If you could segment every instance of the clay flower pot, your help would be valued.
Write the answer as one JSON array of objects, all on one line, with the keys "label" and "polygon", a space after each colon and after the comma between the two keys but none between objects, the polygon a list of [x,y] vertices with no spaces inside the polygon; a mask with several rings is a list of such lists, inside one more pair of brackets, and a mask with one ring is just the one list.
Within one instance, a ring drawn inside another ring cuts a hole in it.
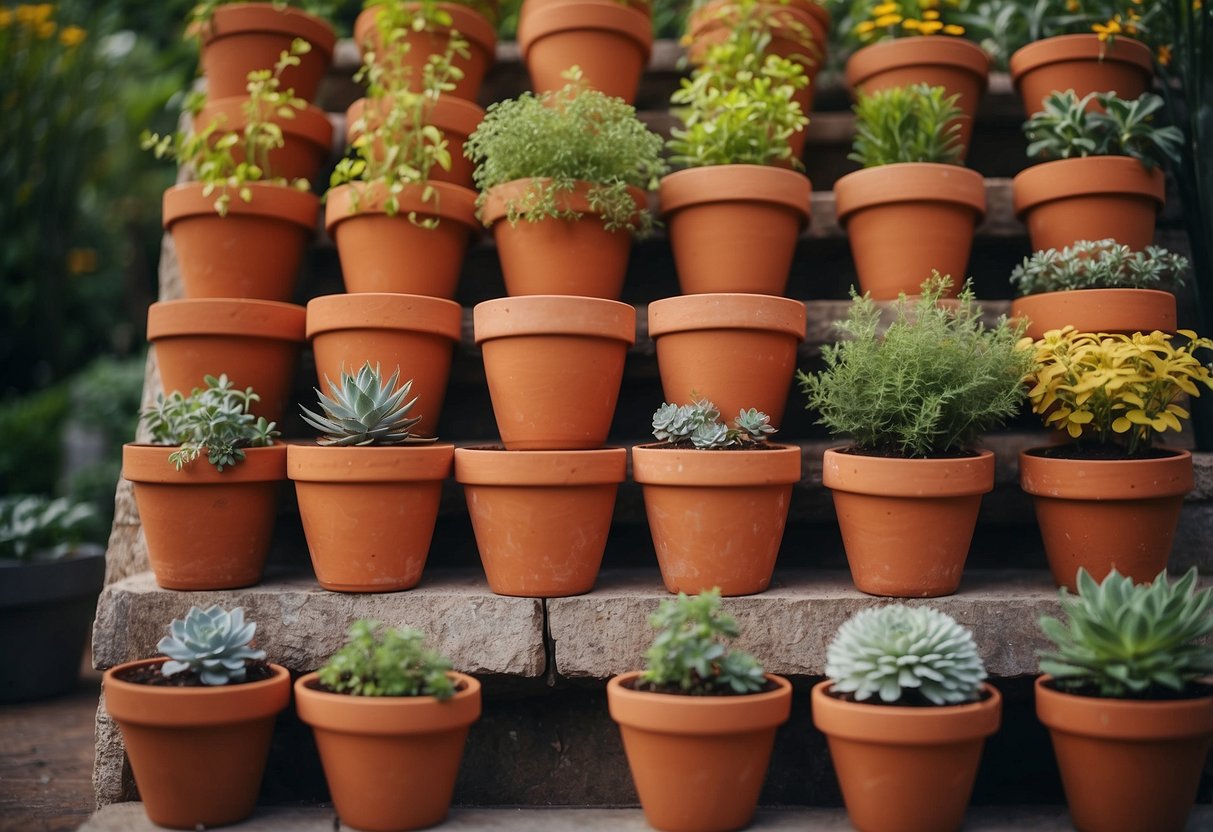
[{"label": "clay flower pot", "polygon": [[226,374],[235,388],[252,387],[261,399],[250,406],[252,414],[280,423],[290,401],[297,357],[304,339],[305,309],[292,304],[255,300],[231,299],[186,299],[153,303],[148,310],[147,338],[155,347],[161,382],[166,393],[177,390],[187,395],[196,387],[203,387],[205,376]]},{"label": "clay flower pot", "polygon": [[214,210],[218,192],[205,195],[202,183],[177,184],[164,192],[162,212],[164,228],[171,234],[181,272],[185,298],[243,298],[287,302],[293,297],[296,279],[305,251],[315,231],[320,202],[316,195],[277,185],[258,183],[248,185],[254,198],[246,203],[233,191],[226,216],[221,216]]},{"label": "clay flower pot", "polygon": [[853,581],[859,590],[872,595],[900,597],[938,597],[954,593],[959,585],[976,523],[982,495],[994,487],[994,454],[984,449],[969,457],[918,459],[880,457],[829,449],[824,454],[823,483],[831,492]]},{"label": "clay flower pot", "polygon": [[1064,693],[1051,686],[1052,676],[1039,676],[1035,684],[1037,717],[1050,731],[1072,820],[1077,829],[1122,832],[1147,829],[1162,832],[1182,832],[1187,826],[1187,818],[1196,799],[1199,782],[1213,735],[1213,696],[1163,701],[1113,699]]},{"label": "clay flower pot", "polygon": [[313,101],[333,55],[336,39],[333,28],[321,18],[298,10],[262,2],[217,5],[209,23],[200,29],[201,41],[200,68],[207,81],[208,96],[217,99],[247,94],[247,75],[253,71],[272,69],[283,51],[288,51],[296,37],[311,43],[312,51],[300,57],[300,65],[286,68],[282,75],[282,88],[294,90],[294,96]]},{"label": "clay flower pot", "polygon": [[806,309],[802,302],[785,298],[747,294],[703,294],[661,299],[648,305],[648,332],[655,342],[665,401],[687,404],[693,395],[708,398],[716,404],[724,420],[731,420],[744,408],[755,408],[767,414],[773,427],[781,423],[797,358],[797,349],[806,332]]},{"label": "clay flower pot", "polygon": [[769,763],[777,727],[788,720],[793,689],[787,679],[770,673],[767,678],[777,689],[744,695],[716,696],[688,696],[633,690],[639,671],[614,676],[606,686],[610,717],[619,724],[629,767],[648,825],[673,832],[725,832],[744,828],[751,822]]},{"label": "clay flower pot", "polygon": [[[310,182],[316,178],[331,154],[333,128],[324,110],[313,104],[301,111],[294,111],[291,118],[271,117],[270,121],[282,130],[284,145],[268,153],[268,168],[270,175],[290,180],[303,179]],[[210,98],[193,120],[194,131],[201,131],[213,122],[219,124],[219,132],[236,132],[242,135],[247,125],[247,118],[243,108],[247,95],[220,99]],[[236,164],[245,161],[244,148],[239,143],[230,149]]]},{"label": "clay flower pot", "polygon": [[458,448],[455,452],[455,479],[463,486],[477,544],[491,590],[496,594],[526,597],[563,597],[590,592],[597,576],[611,524],[617,488],[626,477],[626,450],[622,448],[569,451],[508,451],[492,448]]},{"label": "clay flower pot", "polygon": [[447,816],[469,728],[481,715],[481,686],[474,677],[452,671],[458,689],[453,697],[442,702],[431,696],[360,696],[328,692],[317,687],[317,673],[308,673],[295,682],[296,709],[300,720],[312,727],[334,807],[343,824],[359,830],[413,830],[439,825]]},{"label": "clay flower pot", "polygon": [[723,596],[748,595],[764,591],[769,585],[784,532],[793,487],[801,478],[801,451],[798,446],[773,445],[761,450],[682,450],[655,444],[633,447],[633,478],[643,486],[646,512],[665,587],[669,592],[695,594],[718,586]]},{"label": "clay flower pot", "polygon": [[1153,243],[1155,220],[1165,201],[1165,176],[1161,169],[1148,170],[1135,158],[1116,156],[1097,156],[1058,160],[1034,165],[1018,173],[1012,181],[1014,211],[1027,226],[1033,250],[1062,249],[1078,241],[1112,238],[1136,251],[1142,250]]},{"label": "clay flower pot", "polygon": [[1174,333],[1177,326],[1177,308],[1175,296],[1169,292],[1149,289],[1118,289],[1089,289],[1039,293],[1020,297],[1011,303],[1010,317],[1027,319],[1030,323],[1024,335],[1036,339],[1042,338],[1045,332],[1070,325],[1083,332],[1125,333],[1160,331]]},{"label": "clay flower pot", "polygon": [[1075,577],[1078,569],[1084,566],[1096,581],[1102,581],[1113,568],[1137,582],[1151,582],[1167,565],[1184,495],[1194,487],[1193,460],[1188,450],[1174,450],[1162,458],[1111,460],[1067,459],[1040,455],[1050,448],[1034,448],[1020,453],[1020,484],[1024,491],[1032,495],[1049,565],[1057,585],[1076,591]]},{"label": "clay flower pot", "polygon": [[847,232],[861,292],[870,293],[875,300],[896,299],[900,293],[917,294],[934,269],[953,278],[952,294],[957,293],[965,276],[975,230],[986,210],[984,181],[980,173],[955,165],[928,163],[899,163],[860,170],[841,177],[834,186],[838,219]]},{"label": "clay flower pot", "polygon": [[294,481],[301,519],[318,582],[327,590],[345,592],[391,592],[416,587],[425,565],[438,512],[443,480],[451,474],[453,445],[341,447],[291,444],[287,449],[287,476]]},{"label": "clay flower pot", "polygon": [[627,350],[635,341],[635,309],[629,305],[603,299],[562,296],[531,296],[491,300],[477,305],[473,312],[475,342],[481,347],[494,414],[503,443],[508,450],[584,450],[601,448],[606,440],[618,400]]},{"label": "clay flower pot", "polygon": [[782,295],[785,291],[797,240],[810,218],[811,183],[804,175],[788,169],[755,165],[725,165],[684,169],[663,178],[660,185],[660,206],[674,254],[682,294],[730,292]]},{"label": "clay flower pot", "polygon": [[[352,293],[397,293],[450,299],[454,298],[468,244],[480,227],[475,218],[475,192],[462,186],[439,182],[408,186],[398,195],[399,211],[390,217],[383,207],[388,194],[382,183],[367,184],[359,182],[335,187],[328,192],[324,225],[337,246],[346,291]],[[425,229],[417,222],[437,217],[438,226]],[[422,200],[425,187],[434,190],[429,200]],[[417,221],[410,220],[410,212],[415,212]],[[353,198],[356,191],[358,196],[356,211]]]},{"label": "clay flower pot", "polygon": [[[429,182],[444,182],[469,188],[473,187],[474,164],[464,156],[463,147],[467,139],[480,123],[484,115],[484,110],[474,103],[449,95],[440,95],[428,114],[428,123],[436,127],[447,141],[451,157],[451,169],[447,171],[436,165],[429,173]],[[355,101],[346,111],[346,142],[351,145],[362,133],[356,128],[360,120],[365,116],[369,128],[373,129],[378,124],[378,116],[372,103],[372,110],[367,113],[368,99],[362,98]],[[390,99],[379,99],[378,104],[380,111],[391,106]],[[383,157],[382,148],[378,154],[379,159]]]},{"label": "clay flower pot", "polygon": [[955,705],[915,707],[864,703],[839,699],[829,694],[833,681],[825,680],[812,687],[812,723],[827,736],[831,758],[852,826],[867,832],[948,832],[962,827],[986,737],[996,733],[1000,724],[1002,697],[997,689],[988,684],[982,686],[988,697],[978,702]]},{"label": "clay flower pot", "polygon": [[[532,185],[529,179],[505,183],[488,190],[481,214],[484,225],[492,230],[501,263],[506,290],[509,295],[576,295],[616,300],[621,297],[633,235],[627,230],[606,231],[601,217],[595,214],[587,198],[589,183],[579,182],[573,192],[559,195],[557,201],[562,210],[573,210],[585,215],[580,220],[546,219],[536,222],[519,221],[512,225],[507,218],[506,202],[519,197]],[[638,212],[646,210],[646,195],[638,188],[631,188]]]},{"label": "clay flower pot", "polygon": [[610,0],[567,0],[541,3],[537,8],[524,1],[520,13],[518,27],[518,42],[535,91],[541,93],[560,89],[568,82],[562,74],[574,65],[579,66],[588,86],[629,103],[634,103],[641,76],[648,62],[653,40],[651,20],[648,15],[628,5]]},{"label": "clay flower pot", "polygon": [[960,141],[966,155],[969,147],[974,118],[981,95],[987,84],[990,66],[989,56],[976,44],[963,38],[939,36],[917,36],[882,41],[862,48],[853,53],[846,63],[846,82],[856,95],[864,95],[891,88],[921,83],[944,87],[948,95],[959,94],[957,105],[962,111]]},{"label": "clay flower pot", "polygon": [[149,819],[158,826],[190,830],[235,824],[252,814],[261,783],[276,717],[290,702],[290,677],[287,669],[271,663],[273,675],[266,680],[218,686],[178,687],[149,685],[121,680],[121,673],[130,669],[164,663],[164,657],[118,665],[106,671],[103,680],[104,707],[120,728],[139,795]]},{"label": "clay flower pot", "polygon": [[307,337],[312,342],[319,386],[322,391],[329,390],[326,378],[338,382],[342,370],[353,371],[368,361],[380,365],[387,376],[399,366],[401,384],[412,378],[411,395],[419,398],[410,415],[423,417],[413,432],[420,436],[435,436],[445,396],[454,345],[461,339],[462,308],[453,301],[416,295],[364,293],[349,295],[331,295],[314,298],[307,305]]},{"label": "clay flower pot", "polygon": [[1138,98],[1149,89],[1153,74],[1153,56],[1149,47],[1139,41],[1119,34],[1110,42],[1101,41],[1097,34],[1075,34],[1050,37],[1033,42],[1019,49],[1010,56],[1009,67],[1012,80],[1023,101],[1025,112],[1030,115],[1041,110],[1045,99],[1054,91],[1073,90],[1080,99],[1093,92],[1115,91],[1120,98],[1130,100]]}]

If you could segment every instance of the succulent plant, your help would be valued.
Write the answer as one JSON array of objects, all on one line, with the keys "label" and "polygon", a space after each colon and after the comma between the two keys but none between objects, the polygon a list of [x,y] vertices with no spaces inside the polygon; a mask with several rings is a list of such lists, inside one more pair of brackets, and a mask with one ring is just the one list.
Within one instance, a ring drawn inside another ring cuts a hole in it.
[{"label": "succulent plant", "polygon": [[689,445],[699,450],[719,449],[738,446],[745,447],[765,443],[768,437],[777,430],[769,424],[769,416],[755,409],[741,410],[730,427],[720,421],[720,412],[712,402],[706,399],[699,399],[690,404],[681,406],[671,403],[664,403],[653,415],[652,424],[654,437],[659,441],[675,445]]},{"label": "succulent plant", "polygon": [[414,629],[381,629],[378,622],[360,619],[351,626],[347,643],[318,671],[319,681],[332,691],[359,696],[432,696],[440,700],[450,698],[456,691],[455,684],[448,675],[452,663],[435,651],[424,648],[424,633]]},{"label": "succulent plant", "polygon": [[206,451],[208,460],[220,472],[245,458],[244,448],[269,446],[280,434],[273,423],[249,413],[250,406],[260,398],[251,387],[241,391],[233,388],[226,375],[216,377],[208,375],[204,379],[206,388],[194,388],[188,397],[176,391],[167,396],[159,395],[156,403],[143,411],[140,416],[150,430],[154,444],[180,445],[179,449],[169,454],[169,461],[179,470]]},{"label": "succulent plant", "polygon": [[883,703],[900,703],[920,698],[936,706],[976,701],[986,672],[971,633],[946,614],[929,607],[912,607],[896,604],[861,611],[843,623],[827,650],[826,673],[834,683],[833,691],[852,694],[860,703],[877,695]]},{"label": "succulent plant", "polygon": [[422,418],[408,416],[418,399],[406,400],[411,390],[412,380],[408,380],[398,390],[399,368],[384,382],[379,367],[367,361],[355,375],[342,371],[339,385],[328,379],[331,397],[316,390],[324,416],[319,415],[301,406],[304,421],[326,434],[317,440],[318,444],[344,446],[416,444],[436,441],[432,438],[412,436],[411,431]]},{"label": "succulent plant", "polygon": [[[1120,99],[1114,92],[1094,92],[1080,98],[1073,90],[1051,93],[1044,101],[1044,109],[1032,115],[1022,127],[1029,141],[1028,158],[1051,159],[1114,155],[1137,158],[1148,170],[1180,158],[1183,134],[1174,126],[1156,126],[1154,118],[1164,106],[1163,98],[1148,92],[1133,100]],[[1091,109],[1091,103],[1098,103],[1103,111]]]},{"label": "succulent plant", "polygon": [[252,622],[245,622],[243,608],[237,607],[228,612],[216,604],[204,610],[194,605],[183,619],[174,619],[170,626],[170,635],[161,639],[156,648],[170,659],[162,664],[161,671],[165,677],[188,671],[196,672],[202,684],[215,686],[244,681],[246,677],[246,662],[265,660],[266,651],[249,647],[257,626]]},{"label": "succulent plant", "polygon": [[1196,642],[1213,630],[1213,587],[1197,591],[1197,571],[1194,566],[1178,582],[1170,583],[1164,570],[1152,583],[1138,585],[1114,569],[1100,584],[1083,568],[1077,574],[1077,596],[1061,590],[1061,607],[1068,620],[1065,624],[1049,615],[1041,618],[1040,627],[1056,648],[1041,653],[1041,671],[1052,675],[1057,688],[1112,698],[1164,698],[1183,694],[1192,683],[1213,670],[1213,648]]},{"label": "succulent plant", "polygon": [[1023,295],[1081,289],[1129,288],[1144,289],[1172,289],[1182,285],[1189,266],[1187,258],[1156,246],[1149,246],[1143,251],[1135,251],[1113,239],[1079,241],[1061,250],[1051,249],[1035,252],[1012,271],[1009,282]]}]

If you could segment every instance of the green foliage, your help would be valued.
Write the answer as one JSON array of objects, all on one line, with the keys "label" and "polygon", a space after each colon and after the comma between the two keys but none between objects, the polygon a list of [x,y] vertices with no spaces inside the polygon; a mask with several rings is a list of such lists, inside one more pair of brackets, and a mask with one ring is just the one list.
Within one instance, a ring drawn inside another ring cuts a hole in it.
[{"label": "green foliage", "polygon": [[659,441],[678,446],[689,446],[701,450],[721,449],[731,447],[749,448],[766,443],[768,437],[777,430],[769,424],[769,416],[753,408],[741,410],[730,427],[720,421],[720,412],[712,402],[706,399],[699,399],[690,404],[681,406],[671,403],[664,403],[654,414],[652,419],[653,435]]},{"label": "green foliage", "polygon": [[64,384],[31,395],[0,403],[0,433],[6,440],[0,444],[0,482],[4,482],[4,490],[13,493],[52,493],[55,489],[62,462],[62,430],[70,409],[68,392]]},{"label": "green foliage", "polygon": [[37,495],[18,495],[0,498],[0,559],[49,560],[71,556],[81,543],[102,541],[105,532],[99,526],[97,513],[91,504],[75,502],[66,498],[53,498]]},{"label": "green foliage", "polygon": [[[487,0],[420,0],[405,8],[402,0],[363,0],[363,9],[378,8],[415,31],[420,31],[437,27],[450,28],[452,24],[452,16],[438,5],[442,2],[450,2],[467,7],[483,17],[492,24],[497,25],[499,18],[498,3]],[[500,3],[503,8],[507,3]]]},{"label": "green foliage", "polygon": [[827,648],[826,674],[833,682],[833,691],[854,694],[856,701],[867,701],[875,695],[884,703],[902,703],[921,698],[934,705],[946,705],[977,701],[986,673],[971,632],[949,616],[932,608],[895,604],[861,611],[844,622]]},{"label": "green foliage", "polygon": [[246,662],[265,660],[265,651],[249,647],[257,628],[254,622],[244,622],[244,611],[239,606],[227,612],[216,604],[204,610],[193,605],[184,619],[175,619],[170,623],[169,634],[159,641],[157,649],[169,658],[161,666],[161,672],[166,678],[186,671],[196,674],[203,685],[214,686],[243,682],[247,676]]},{"label": "green foliage", "polygon": [[318,671],[319,682],[334,692],[360,696],[432,696],[439,700],[450,699],[457,689],[447,672],[451,670],[451,662],[433,650],[424,647],[424,633],[414,629],[380,629],[379,622],[360,620],[351,625],[348,642]]},{"label": "green foliage", "polygon": [[[1023,130],[1030,143],[1027,150],[1028,157],[1046,160],[1093,156],[1127,156],[1137,159],[1148,169],[1179,159],[1184,136],[1173,126],[1158,127],[1152,122],[1164,103],[1159,96],[1147,92],[1137,99],[1126,101],[1109,92],[1088,94],[1080,99],[1073,90],[1052,93],[1045,101],[1043,110],[1032,115],[1024,124]],[[1106,112],[1087,110],[1092,101],[1105,108]]]},{"label": "green foliage", "polygon": [[961,164],[963,152],[960,136],[962,112],[957,105],[959,94],[947,95],[944,87],[916,84],[911,86],[891,88],[860,97],[854,108],[857,117],[856,134],[852,153],[847,157],[869,168],[888,164],[918,162]]},{"label": "green foliage", "polygon": [[965,450],[982,432],[997,426],[1016,413],[1025,393],[1020,381],[1031,365],[1031,355],[1015,348],[1023,323],[1012,325],[1003,317],[992,327],[986,327],[967,282],[954,307],[939,302],[951,279],[936,275],[923,284],[921,295],[912,302],[902,295],[894,306],[895,320],[881,336],[879,307],[867,296],[860,298],[852,291],[853,302],[847,319],[835,325],[847,339],[823,349],[825,369],[815,374],[798,373],[799,385],[808,398],[808,407],[821,413],[818,421],[836,435],[849,435],[861,452],[923,457]]},{"label": "green foliage", "polygon": [[1013,270],[1009,280],[1021,295],[1081,289],[1103,289],[1120,288],[1172,290],[1182,284],[1189,265],[1187,258],[1160,247],[1150,246],[1138,253],[1111,238],[1097,241],[1080,241],[1059,251],[1052,249],[1036,252]]},{"label": "green foliage", "polygon": [[[246,0],[200,0],[191,10],[188,17],[189,26],[187,32],[198,38],[209,24],[216,10],[221,6],[248,1]],[[330,21],[334,18],[339,8],[344,4],[339,0],[272,0],[272,5],[276,8],[295,7]]]},{"label": "green foliage", "polygon": [[140,407],[144,375],[144,356],[125,359],[103,356],[94,361],[72,379],[68,386],[71,410],[69,421],[80,427],[99,431],[112,445],[120,445],[133,439],[138,419],[132,416]]},{"label": "green foliage", "polygon": [[168,457],[178,471],[196,459],[206,450],[208,462],[220,471],[237,463],[246,457],[243,449],[270,446],[279,434],[274,423],[249,413],[249,406],[260,399],[251,387],[241,391],[233,389],[225,373],[218,378],[209,375],[204,378],[206,388],[195,388],[188,397],[175,390],[168,396],[158,395],[156,403],[143,411],[141,417],[150,429],[154,443],[181,446]]},{"label": "green foliage", "polygon": [[671,691],[696,696],[757,692],[765,686],[766,678],[758,661],[750,654],[728,649],[726,642],[739,634],[734,618],[720,611],[721,597],[718,588],[692,597],[680,592],[677,598],[663,601],[648,621],[658,634],[645,654],[647,662],[638,683],[663,691]]},{"label": "green foliage", "polygon": [[341,371],[340,385],[328,379],[331,397],[316,390],[324,416],[319,415],[301,406],[304,421],[326,434],[316,441],[321,445],[353,446],[374,445],[398,445],[434,442],[433,438],[415,437],[410,432],[423,417],[408,415],[418,398],[408,399],[412,383],[411,378],[397,389],[400,372],[399,366],[385,382],[378,365],[372,366],[368,360],[356,374]]},{"label": "green foliage", "polygon": [[1213,631],[1213,587],[1197,591],[1197,571],[1194,566],[1178,582],[1170,583],[1164,570],[1152,583],[1137,585],[1114,569],[1099,585],[1085,569],[1078,569],[1076,597],[1062,588],[1060,604],[1068,622],[1047,616],[1040,619],[1041,628],[1055,648],[1041,653],[1041,671],[1052,675],[1057,689],[1112,698],[1158,699],[1187,694],[1189,687],[1213,670],[1213,649],[1197,641]]}]

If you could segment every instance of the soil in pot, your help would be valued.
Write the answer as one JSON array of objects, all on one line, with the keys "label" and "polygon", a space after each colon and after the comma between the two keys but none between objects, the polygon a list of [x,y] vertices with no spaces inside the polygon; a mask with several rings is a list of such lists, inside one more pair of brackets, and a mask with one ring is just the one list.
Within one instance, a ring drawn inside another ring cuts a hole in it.
[{"label": "soil in pot", "polygon": [[[451,166],[449,171],[435,165],[429,173],[429,182],[444,182],[469,188],[474,187],[473,175],[474,165],[463,153],[463,147],[466,140],[480,123],[484,115],[484,109],[469,101],[448,95],[440,95],[428,113],[428,122],[437,128],[447,141],[451,157]],[[368,99],[362,98],[353,102],[346,111],[346,143],[352,145],[361,133],[355,128],[360,119],[366,116],[369,128],[374,129],[378,121],[375,111],[367,112]],[[376,158],[385,158],[386,150],[377,140]],[[390,99],[382,99],[377,103],[381,110],[391,106]]]},{"label": "soil in pot", "polygon": [[1083,289],[1033,294],[1019,297],[1011,303],[1010,317],[1027,319],[1029,323],[1024,335],[1036,339],[1043,337],[1045,332],[1070,325],[1083,332],[1124,333],[1160,331],[1174,333],[1177,326],[1177,306],[1175,296],[1169,292],[1149,289]]},{"label": "soil in pot", "polygon": [[1093,92],[1115,91],[1121,99],[1134,100],[1149,90],[1153,74],[1153,56],[1149,47],[1139,41],[1120,34],[1109,40],[1101,40],[1097,34],[1075,34],[1050,37],[1035,41],[1019,49],[1010,57],[1009,68],[1013,82],[1023,101],[1025,113],[1030,115],[1041,110],[1045,99],[1055,91],[1073,90],[1080,99]]}]

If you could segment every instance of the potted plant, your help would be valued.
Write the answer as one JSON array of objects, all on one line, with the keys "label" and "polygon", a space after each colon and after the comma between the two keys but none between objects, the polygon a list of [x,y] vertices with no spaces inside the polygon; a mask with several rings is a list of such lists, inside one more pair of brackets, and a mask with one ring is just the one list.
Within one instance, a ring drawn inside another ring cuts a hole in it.
[{"label": "potted plant", "polygon": [[645,194],[665,171],[661,138],[639,122],[633,107],[586,86],[576,71],[562,89],[538,94],[524,92],[519,98],[495,103],[465,145],[465,154],[476,163],[475,182],[481,193],[478,203],[481,221],[494,233],[508,294],[572,294],[616,300],[620,298],[633,234],[646,234],[652,225]]},{"label": "potted plant", "polygon": [[266,762],[276,715],[287,707],[290,699],[290,675],[284,667],[266,662],[265,650],[251,648],[256,625],[245,621],[242,607],[226,610],[216,605],[203,610],[194,605],[183,619],[174,619],[156,648],[166,657],[118,664],[105,672],[102,686],[104,707],[120,728],[134,778],[148,818],[159,826],[187,830],[238,823],[252,813]]},{"label": "potted plant", "polygon": [[129,443],[123,446],[123,477],[132,482],[152,569],[159,585],[167,589],[212,590],[251,586],[260,580],[273,528],[279,483],[286,478],[286,446],[273,442],[279,435],[274,423],[253,416],[249,406],[259,398],[252,389],[234,389],[226,376],[207,376],[205,388],[195,388],[188,397],[177,391],[158,399],[140,415],[151,436],[151,444]]},{"label": "potted plant", "polygon": [[[1161,167],[1168,159],[1177,159],[1183,135],[1173,126],[1159,127],[1153,122],[1164,101],[1149,92],[1130,102],[1110,93],[1093,93],[1081,98],[1069,91],[1048,96],[1043,109],[1024,122],[1024,132],[1029,140],[1028,157],[1050,160],[1027,168],[1013,178],[1014,211],[1027,226],[1033,250],[1060,249],[1079,241],[1112,238],[1138,252],[1153,242],[1155,216],[1164,204],[1165,178]],[[1102,111],[1088,108],[1092,101],[1102,106]]]},{"label": "potted plant", "polygon": [[409,415],[418,400],[411,397],[411,380],[398,385],[399,367],[386,380],[368,360],[356,373],[342,372],[339,382],[328,380],[329,396],[317,391],[321,414],[300,406],[305,423],[323,432],[315,445],[291,444],[287,450],[287,475],[295,484],[301,519],[318,582],[327,590],[347,592],[390,592],[413,588],[420,580],[430,546],[444,480],[451,472],[453,445],[433,445],[434,439],[412,435],[421,417]]},{"label": "potted plant", "polygon": [[1198,590],[1195,566],[1178,581],[1170,584],[1164,571],[1148,584],[1135,584],[1132,579],[1112,571],[1099,583],[1084,570],[1079,570],[1076,597],[1063,589],[1060,602],[1066,621],[1043,616],[1039,624],[1053,647],[1040,655],[1042,676],[1035,683],[1037,716],[1050,731],[1071,816],[1078,829],[1123,830],[1136,829],[1183,830],[1196,795],[1213,733],[1213,689],[1207,677],[1213,669],[1213,655],[1206,638],[1213,629],[1213,590]]},{"label": "potted plant", "polygon": [[830,754],[851,823],[857,828],[872,832],[944,832],[961,829],[986,737],[997,732],[1001,715],[1001,694],[984,681],[986,673],[971,632],[937,609],[896,604],[860,611],[843,623],[827,648],[826,678],[812,689],[812,723],[827,736]]},{"label": "potted plant", "polygon": [[764,672],[755,657],[729,647],[727,643],[739,634],[735,620],[720,610],[720,593],[706,592],[689,598],[686,594],[662,602],[648,621],[658,633],[645,655],[646,669],[616,675],[606,685],[610,716],[619,724],[629,767],[647,822],[656,829],[719,832],[743,828],[750,823],[767,770],[777,727],[788,720],[793,692],[788,679]]},{"label": "potted plant", "polygon": [[701,399],[688,405],[665,403],[653,414],[654,443],[632,448],[634,480],[642,485],[647,516],[664,584],[669,592],[697,593],[715,587],[725,597],[763,592],[769,585],[782,539],[794,484],[801,478],[801,448],[768,442],[775,431],[765,413],[744,408],[727,426],[713,402]]},{"label": "potted plant", "polygon": [[1034,339],[1043,337],[1045,332],[1070,325],[1083,332],[1175,332],[1177,315],[1174,289],[1182,285],[1189,261],[1184,257],[1154,245],[1137,252],[1111,239],[1095,241],[1080,241],[1061,250],[1038,251],[1013,270],[1009,280],[1020,295],[1011,305],[1011,316],[1029,320],[1026,335]]},{"label": "potted plant", "polygon": [[878,300],[895,299],[901,292],[914,292],[934,268],[945,274],[965,274],[975,229],[985,214],[985,185],[981,174],[961,166],[957,99],[941,87],[921,85],[894,87],[862,95],[855,107],[857,132],[850,158],[864,168],[839,178],[834,185],[837,216],[847,233],[861,290]]},{"label": "potted plant", "polygon": [[342,824],[361,830],[413,830],[440,824],[448,813],[467,733],[481,713],[481,687],[474,677],[453,671],[449,660],[424,645],[424,634],[414,629],[382,629],[377,622],[358,620],[349,628],[349,640],[322,668],[295,681],[298,718],[312,727],[336,812]]},{"label": "potted plant", "polygon": [[957,591],[983,494],[994,488],[994,454],[972,447],[982,434],[1015,414],[1024,395],[1022,379],[1031,366],[1031,355],[1015,346],[1022,328],[1002,318],[992,327],[986,327],[967,283],[954,304],[939,303],[950,281],[937,275],[922,285],[922,294],[913,302],[903,296],[895,303],[892,324],[880,335],[880,310],[870,297],[854,295],[847,319],[834,324],[846,340],[823,348],[824,370],[797,374],[802,390],[832,436],[848,435],[854,444],[825,451],[823,482],[831,491],[855,587],[872,595],[935,597]]},{"label": "potted plant", "polygon": [[1182,395],[1199,396],[1200,386],[1213,387],[1213,376],[1195,353],[1213,347],[1213,342],[1181,329],[1182,344],[1175,343],[1172,335],[1156,331],[1131,335],[1083,333],[1068,326],[1027,344],[1034,368],[1024,377],[1032,410],[1041,416],[1045,425],[1066,433],[1073,442],[1029,449],[1020,454],[1020,485],[1033,498],[1047,557],[1056,584],[1074,589],[1076,571],[1082,566],[1099,581],[1113,569],[1138,581],[1148,580],[1166,567],[1184,495],[1193,487],[1193,462],[1188,450],[1155,448],[1153,439],[1169,430],[1180,431],[1189,412],[1178,403]]}]

